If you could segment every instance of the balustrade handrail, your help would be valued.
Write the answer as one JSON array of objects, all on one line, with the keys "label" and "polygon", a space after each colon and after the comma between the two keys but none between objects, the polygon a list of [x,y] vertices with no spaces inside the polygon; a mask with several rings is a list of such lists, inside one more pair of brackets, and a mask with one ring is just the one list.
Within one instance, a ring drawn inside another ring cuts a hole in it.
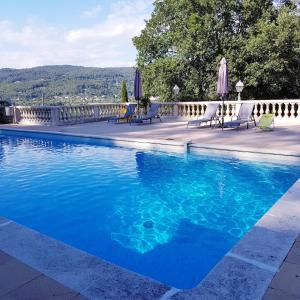
[{"label": "balustrade handrail", "polygon": [[[281,99],[277,100],[243,100],[239,101],[235,100],[225,100],[224,103],[234,104],[249,103],[286,103],[284,102],[293,103],[299,103],[300,101],[300,99]],[[179,102],[162,102],[161,104],[165,105],[165,104],[169,105],[167,104],[190,105],[196,104],[194,105],[201,104],[214,103],[218,103],[222,104],[222,100],[216,100],[212,101],[199,101]]]},{"label": "balustrade handrail", "polygon": [[41,106],[43,105],[37,106],[29,106],[21,105],[23,106],[16,105],[18,106],[14,106],[21,109],[25,109],[29,108],[34,109],[45,109],[58,108],[63,106],[52,106],[48,105],[47,107],[47,105]]}]

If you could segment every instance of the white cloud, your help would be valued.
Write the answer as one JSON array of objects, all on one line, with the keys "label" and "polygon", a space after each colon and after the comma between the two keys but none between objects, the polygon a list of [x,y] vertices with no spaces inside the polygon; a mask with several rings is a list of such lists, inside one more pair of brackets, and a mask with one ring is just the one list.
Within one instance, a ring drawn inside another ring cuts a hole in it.
[{"label": "white cloud", "polygon": [[82,14],[83,17],[88,18],[93,18],[97,17],[100,12],[101,12],[102,8],[102,6],[100,5],[98,5],[94,7],[89,10],[84,11]]},{"label": "white cloud", "polygon": [[117,3],[111,5],[111,11],[102,22],[98,22],[88,27],[74,28],[68,31],[66,28],[57,26],[45,26],[36,19],[31,19],[21,26],[17,26],[14,22],[8,21],[0,21],[0,67],[15,67],[19,68],[36,66],[41,65],[66,64],[101,67],[116,66],[134,66],[136,52],[132,42],[132,37],[139,34],[144,25],[144,20],[148,19],[152,6],[152,0],[117,1]]},{"label": "white cloud", "polygon": [[114,37],[123,35],[127,35],[134,36],[138,34],[144,26],[144,19],[150,16],[146,13],[145,13],[149,7],[152,1],[135,0],[137,1],[124,1],[113,4],[112,9],[113,12],[107,16],[106,20],[102,23],[96,24],[94,26],[86,28],[80,28],[75,30],[71,30],[66,38],[70,41],[76,41],[89,39],[94,38],[103,38]]}]

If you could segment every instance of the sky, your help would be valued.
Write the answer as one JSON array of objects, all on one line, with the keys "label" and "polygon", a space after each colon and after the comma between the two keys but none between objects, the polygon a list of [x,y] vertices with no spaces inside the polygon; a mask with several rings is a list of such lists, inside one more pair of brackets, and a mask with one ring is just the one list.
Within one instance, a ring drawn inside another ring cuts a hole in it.
[{"label": "sky", "polygon": [[65,64],[98,67],[118,67],[135,65],[136,51],[131,38],[138,35],[145,26],[145,20],[149,19],[153,9],[152,0],[0,0],[0,68],[26,68],[44,65],[61,65]]}]

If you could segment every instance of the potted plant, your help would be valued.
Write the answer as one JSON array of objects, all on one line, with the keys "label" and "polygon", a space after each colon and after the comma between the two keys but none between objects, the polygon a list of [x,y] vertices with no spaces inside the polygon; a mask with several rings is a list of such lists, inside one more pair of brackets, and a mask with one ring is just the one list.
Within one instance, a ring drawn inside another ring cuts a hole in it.
[{"label": "potted plant", "polygon": [[149,98],[150,97],[144,96],[140,101],[142,110],[143,112],[143,114],[147,114],[148,108],[150,106],[151,102]]}]

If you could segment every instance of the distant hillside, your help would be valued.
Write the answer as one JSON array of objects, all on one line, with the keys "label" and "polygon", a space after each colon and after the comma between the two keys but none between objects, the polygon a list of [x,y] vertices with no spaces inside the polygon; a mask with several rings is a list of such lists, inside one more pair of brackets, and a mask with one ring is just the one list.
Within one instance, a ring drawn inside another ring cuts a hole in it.
[{"label": "distant hillside", "polygon": [[11,100],[18,103],[36,102],[41,100],[44,93],[45,103],[52,104],[56,102],[72,101],[78,99],[86,98],[94,101],[100,100],[104,101],[111,100],[119,100],[120,96],[120,88],[122,80],[126,80],[129,97],[133,94],[134,68],[96,68],[64,65],[62,66],[45,66],[26,69],[0,69],[0,96],[2,100]]}]

